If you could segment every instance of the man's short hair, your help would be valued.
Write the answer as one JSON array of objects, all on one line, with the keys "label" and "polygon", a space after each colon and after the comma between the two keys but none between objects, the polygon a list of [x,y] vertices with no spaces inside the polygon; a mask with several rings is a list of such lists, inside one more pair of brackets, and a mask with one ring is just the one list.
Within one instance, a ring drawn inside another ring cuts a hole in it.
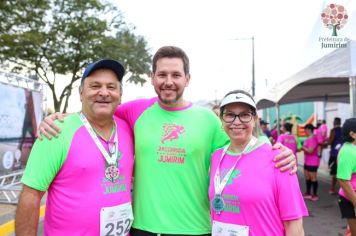
[{"label": "man's short hair", "polygon": [[185,74],[189,74],[190,68],[189,63],[189,59],[185,52],[180,48],[179,47],[171,46],[165,46],[158,49],[158,50],[153,57],[152,66],[152,72],[155,73],[157,68],[157,61],[162,58],[178,58],[182,59],[184,68],[184,72]]},{"label": "man's short hair", "polygon": [[355,140],[350,136],[350,132],[356,132],[356,118],[350,118],[346,120],[342,127],[342,139],[346,142],[352,142]]}]

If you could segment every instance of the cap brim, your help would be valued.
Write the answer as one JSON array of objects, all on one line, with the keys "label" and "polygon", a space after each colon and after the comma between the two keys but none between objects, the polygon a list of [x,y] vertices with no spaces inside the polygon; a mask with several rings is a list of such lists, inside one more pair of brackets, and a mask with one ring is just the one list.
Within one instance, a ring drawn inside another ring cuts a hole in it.
[{"label": "cap brim", "polygon": [[98,69],[109,69],[113,71],[117,76],[118,80],[121,82],[125,73],[125,69],[121,63],[115,60],[108,59],[105,59],[98,61],[88,66],[89,68],[86,69],[82,78],[83,79],[87,77],[94,71]]},{"label": "cap brim", "polygon": [[226,106],[226,105],[234,103],[243,103],[249,105],[255,109],[256,109],[256,105],[252,98],[251,98],[245,94],[241,93],[235,93],[231,94],[227,95],[229,96],[224,97],[220,105],[220,107]]}]

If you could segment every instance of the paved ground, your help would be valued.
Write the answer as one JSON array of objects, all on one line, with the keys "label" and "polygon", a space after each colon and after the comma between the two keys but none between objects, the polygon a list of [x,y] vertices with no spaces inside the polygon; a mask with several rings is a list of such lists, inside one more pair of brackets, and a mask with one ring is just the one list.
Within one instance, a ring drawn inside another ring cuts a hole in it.
[{"label": "paved ground", "polygon": [[[310,200],[305,200],[309,211],[310,216],[304,219],[304,228],[306,236],[344,236],[346,231],[346,220],[341,219],[339,209],[337,203],[337,195],[330,195],[328,192],[330,179],[327,170],[325,163],[323,163],[319,171],[319,194],[320,200],[315,202],[311,202]],[[5,235],[15,235],[12,233],[4,233],[4,225],[9,222],[13,222],[14,214],[16,207],[15,205],[0,204],[0,236]],[[301,171],[302,167],[299,167],[300,170],[298,174],[299,180],[301,188],[304,193],[305,188],[304,179]],[[42,235],[43,230],[42,229],[43,225],[41,221],[39,227],[40,229],[38,235]]]},{"label": "paved ground", "polygon": [[[318,193],[320,200],[313,202],[309,200],[305,200],[308,208],[309,213],[309,217],[304,218],[304,224],[305,236],[344,236],[346,231],[346,220],[341,218],[340,212],[337,199],[337,195],[330,195],[328,192],[330,185],[330,180],[329,171],[325,160],[322,160],[318,173],[319,186]],[[298,173],[299,181],[301,188],[302,192],[305,192],[305,182],[304,177],[302,171],[302,167],[303,163],[299,163],[299,169]],[[301,155],[297,158],[302,162],[303,158]],[[339,187],[337,185],[337,190]]]},{"label": "paved ground", "polygon": [[[305,200],[307,205],[309,213],[309,217],[304,218],[304,224],[305,236],[341,236],[345,235],[346,229],[346,220],[342,219],[341,218],[337,200],[337,195],[331,195],[328,193],[329,185],[325,176],[319,179],[319,194],[320,200],[313,202],[309,200]],[[304,193],[305,188],[303,182],[304,184],[304,179],[301,174],[300,181],[301,187]]]}]

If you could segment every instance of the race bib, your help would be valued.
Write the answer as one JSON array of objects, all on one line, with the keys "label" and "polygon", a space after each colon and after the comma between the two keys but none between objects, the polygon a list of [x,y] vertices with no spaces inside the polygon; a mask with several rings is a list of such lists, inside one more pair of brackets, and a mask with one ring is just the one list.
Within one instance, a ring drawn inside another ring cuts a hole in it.
[{"label": "race bib", "polygon": [[213,221],[212,232],[212,236],[227,236],[225,235],[232,236],[248,236],[249,234],[249,227],[247,226],[238,225],[225,223],[220,222],[216,221]]},{"label": "race bib", "polygon": [[100,216],[100,236],[125,236],[129,233],[131,226],[133,222],[133,215],[131,203],[126,203],[121,205],[110,207],[105,207],[101,209]]}]

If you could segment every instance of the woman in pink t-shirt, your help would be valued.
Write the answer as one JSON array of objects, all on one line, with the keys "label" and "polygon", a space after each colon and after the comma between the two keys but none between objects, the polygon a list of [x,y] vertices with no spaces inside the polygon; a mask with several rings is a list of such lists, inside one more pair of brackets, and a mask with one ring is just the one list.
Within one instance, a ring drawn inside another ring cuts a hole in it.
[{"label": "woman in pink t-shirt", "polygon": [[[318,185],[317,176],[317,171],[319,167],[320,163],[320,159],[318,153],[318,142],[316,137],[313,133],[315,127],[311,124],[307,124],[304,129],[308,137],[304,142],[302,149],[304,152],[304,173],[306,184],[306,193],[304,193],[304,198],[314,201],[318,200],[319,198],[317,194]],[[313,194],[311,194],[311,190],[313,190]]]},{"label": "woman in pink t-shirt", "polygon": [[230,139],[230,143],[226,146],[217,150],[212,154],[209,193],[209,197],[211,205],[212,231],[212,236],[225,235],[238,235],[249,236],[272,235],[276,236],[293,235],[305,235],[302,223],[302,217],[308,214],[299,186],[297,176],[281,171],[274,167],[273,159],[280,151],[272,149],[271,145],[260,141],[253,135],[253,129],[258,118],[255,103],[251,95],[241,90],[236,90],[227,94],[223,99],[220,106],[220,116],[223,127]]},{"label": "woman in pink t-shirt", "polygon": [[289,148],[293,151],[294,155],[296,155],[297,151],[297,141],[295,137],[292,133],[292,130],[293,124],[287,122],[283,124],[282,129],[283,134],[282,134],[278,137],[277,142],[279,142],[283,144],[285,146]]}]

